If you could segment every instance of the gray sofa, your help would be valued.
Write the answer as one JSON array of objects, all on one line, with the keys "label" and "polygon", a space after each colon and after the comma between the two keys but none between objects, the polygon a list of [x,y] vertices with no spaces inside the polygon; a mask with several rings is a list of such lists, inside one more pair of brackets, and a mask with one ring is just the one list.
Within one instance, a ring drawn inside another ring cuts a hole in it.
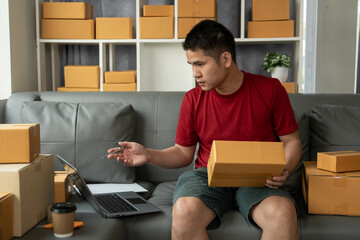
[{"label": "gray sofa", "polygon": [[[169,170],[150,165],[133,168],[125,167],[112,160],[98,160],[117,140],[134,140],[150,148],[161,149],[173,145],[180,106],[184,92],[151,92],[121,93],[110,92],[92,93],[28,92],[13,94],[9,99],[0,101],[0,122],[5,123],[17,123],[38,121],[41,125],[42,152],[61,155],[75,165],[86,180],[90,182],[138,182],[150,191],[143,196],[162,209],[160,213],[114,219],[105,219],[92,209],[86,202],[75,196],[73,200],[77,206],[76,219],[84,221],[84,226],[74,232],[73,239],[170,239],[172,196],[178,176],[183,172],[193,168],[193,165],[181,169]],[[360,150],[360,95],[350,94],[289,94],[299,125],[303,148],[303,155],[301,161],[316,160],[316,152],[347,149]],[[300,239],[360,239],[360,217],[308,214],[301,192],[301,178],[302,164],[300,163],[288,180],[285,187],[289,189],[298,203],[299,217],[299,231]],[[262,229],[244,220],[237,210],[226,212],[221,225],[218,229],[208,231],[210,239],[260,239]],[[46,222],[46,218],[20,239],[56,239],[50,230],[41,228]],[[55,164],[55,169],[60,170],[60,165]]]}]

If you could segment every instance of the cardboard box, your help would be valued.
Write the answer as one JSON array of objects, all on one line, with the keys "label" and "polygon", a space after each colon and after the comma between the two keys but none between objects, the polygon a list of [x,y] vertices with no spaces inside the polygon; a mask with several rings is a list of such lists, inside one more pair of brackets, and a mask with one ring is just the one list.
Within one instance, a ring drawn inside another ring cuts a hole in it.
[{"label": "cardboard box", "polygon": [[193,27],[197,24],[203,20],[208,19],[215,20],[215,18],[178,18],[178,38],[186,38],[186,36]]},{"label": "cardboard box", "polygon": [[174,5],[144,5],[143,8],[143,16],[146,17],[174,17]]},{"label": "cardboard box", "polygon": [[136,81],[136,71],[110,71],[105,73],[104,75],[105,83],[135,83]]},{"label": "cardboard box", "polygon": [[13,238],[13,201],[14,201],[12,193],[0,193],[0,239],[4,240],[8,240]]},{"label": "cardboard box", "polygon": [[122,84],[114,84],[104,83],[103,86],[103,91],[124,91],[133,92],[137,91],[137,85],[136,83]]},{"label": "cardboard box", "polygon": [[55,171],[54,180],[54,201],[55,203],[68,201],[73,191],[73,182],[71,178],[68,175],[66,171]]},{"label": "cardboard box", "polygon": [[290,18],[290,1],[288,0],[252,0],[252,20],[255,21],[259,21],[280,20],[289,20]]},{"label": "cardboard box", "polygon": [[317,168],[334,172],[360,171],[360,152],[352,151],[337,151],[333,152],[327,152],[317,153]]},{"label": "cardboard box", "polygon": [[287,92],[288,93],[296,93],[296,87],[295,82],[286,82],[282,83],[283,86]]},{"label": "cardboard box", "polygon": [[178,0],[178,17],[209,17],[216,18],[217,13],[217,9],[216,0]]},{"label": "cardboard box", "polygon": [[0,124],[0,163],[26,163],[30,162],[37,157],[40,153],[41,146],[40,143],[40,124]]},{"label": "cardboard box", "polygon": [[100,88],[76,88],[62,87],[58,87],[57,91],[60,92],[96,92],[100,91]]},{"label": "cardboard box", "polygon": [[100,88],[100,71],[99,66],[79,65],[68,65],[64,67],[64,73],[65,87],[68,88]]},{"label": "cardboard box", "polygon": [[93,17],[93,6],[90,4],[83,2],[43,2],[43,14],[42,18],[47,19],[92,19]]},{"label": "cardboard box", "polygon": [[286,21],[258,21],[260,22],[250,21],[248,23],[248,38],[265,38],[286,37],[294,37],[294,21],[292,20],[288,20]]},{"label": "cardboard box", "polygon": [[303,183],[302,185],[304,198],[307,205],[309,213],[318,214],[352,215],[360,216],[360,173],[360,172],[334,173],[325,170],[317,169],[315,160],[310,162],[304,162],[303,179]]},{"label": "cardboard box", "polygon": [[42,23],[41,27],[42,31],[42,38],[45,39],[95,39],[95,29],[94,31],[95,24],[95,20],[71,20],[49,19],[42,19]]},{"label": "cardboard box", "polygon": [[208,163],[208,184],[212,187],[264,187],[267,179],[271,179],[275,176],[281,176],[286,163],[284,149],[282,142],[228,141],[222,141],[214,140],[212,146]]},{"label": "cardboard box", "polygon": [[47,216],[47,207],[52,204],[54,197],[54,159],[53,155],[40,155],[30,163],[24,164],[0,164],[0,192],[10,192],[14,194],[13,209],[13,235],[17,237],[21,236]]},{"label": "cardboard box", "polygon": [[96,39],[133,39],[134,37],[134,26],[133,19],[130,17],[106,17],[102,18],[96,18]]},{"label": "cardboard box", "polygon": [[172,17],[140,17],[140,39],[167,39],[174,38],[174,18]]}]

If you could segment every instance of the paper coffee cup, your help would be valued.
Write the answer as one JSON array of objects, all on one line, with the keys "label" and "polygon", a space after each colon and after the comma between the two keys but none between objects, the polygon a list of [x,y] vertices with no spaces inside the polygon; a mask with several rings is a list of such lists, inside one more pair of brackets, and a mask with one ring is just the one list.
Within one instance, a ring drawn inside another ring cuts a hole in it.
[{"label": "paper coffee cup", "polygon": [[69,202],[64,202],[60,203],[54,203],[51,208],[54,235],[55,237],[64,238],[73,236],[74,219],[76,207],[73,203]]}]

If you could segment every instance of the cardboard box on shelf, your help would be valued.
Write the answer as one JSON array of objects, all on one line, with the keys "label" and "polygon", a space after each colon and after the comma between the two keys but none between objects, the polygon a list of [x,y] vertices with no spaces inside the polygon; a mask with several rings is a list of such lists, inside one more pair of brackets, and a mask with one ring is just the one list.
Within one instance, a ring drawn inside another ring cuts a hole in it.
[{"label": "cardboard box on shelf", "polygon": [[93,6],[90,4],[83,2],[43,2],[43,13],[42,18],[47,19],[92,19],[93,17]]},{"label": "cardboard box on shelf", "polygon": [[317,153],[317,168],[334,172],[360,171],[360,152],[354,151],[337,151],[333,152],[321,152]]},{"label": "cardboard box on shelf", "polygon": [[76,88],[62,87],[58,87],[57,90],[59,92],[96,92],[100,91],[100,88]]},{"label": "cardboard box on shelf", "polygon": [[91,19],[92,20],[72,20],[50,19],[42,19],[41,29],[41,37],[44,39],[95,39],[95,21]]},{"label": "cardboard box on shelf", "polygon": [[33,161],[40,153],[41,146],[40,143],[40,124],[0,124],[0,163],[27,163]]},{"label": "cardboard box on shelf", "polygon": [[137,91],[137,84],[135,83],[131,83],[125,84],[127,83],[120,84],[116,84],[104,83],[103,86],[103,91],[126,91],[133,92]]},{"label": "cardboard box on shelf", "polygon": [[73,182],[71,178],[68,175],[66,171],[55,171],[54,180],[54,201],[55,203],[68,201],[73,191]]},{"label": "cardboard box on shelf", "polygon": [[24,164],[0,164],[0,192],[10,192],[14,194],[13,209],[13,235],[17,237],[21,236],[47,216],[47,207],[52,204],[54,197],[54,159],[53,155],[40,155],[30,163]]},{"label": "cardboard box on shelf", "polygon": [[81,65],[68,65],[64,67],[64,75],[65,87],[68,88],[100,88],[100,71],[99,66]]},{"label": "cardboard box on shelf", "polygon": [[289,20],[290,18],[290,1],[288,0],[252,0],[252,20],[255,21],[260,21],[281,20]]},{"label": "cardboard box on shelf", "polygon": [[134,37],[134,26],[133,19],[130,17],[104,17],[100,18],[96,18],[96,39],[133,39]]},{"label": "cardboard box on shelf", "polygon": [[195,0],[197,1],[191,0],[178,0],[178,17],[207,17],[216,18],[217,14],[217,9],[216,0]]},{"label": "cardboard box on shelf", "polygon": [[189,31],[197,24],[203,20],[208,19],[215,20],[215,18],[178,18],[178,38],[185,38]]},{"label": "cardboard box on shelf", "polygon": [[169,39],[174,38],[174,18],[172,17],[140,17],[140,24],[139,28],[140,32],[140,39]]},{"label": "cardboard box on shelf", "polygon": [[104,77],[105,79],[105,83],[135,83],[136,81],[136,71],[107,71],[109,72],[105,72]]},{"label": "cardboard box on shelf", "polygon": [[174,5],[144,5],[143,8],[143,17],[174,17]]},{"label": "cardboard box on shelf", "polygon": [[308,208],[308,212],[314,214],[323,214],[346,215],[353,215],[360,216],[360,204],[359,200],[360,196],[360,172],[333,173],[325,170],[318,169],[315,161],[304,162],[304,166],[302,184],[304,198]]},{"label": "cardboard box on shelf", "polygon": [[249,21],[248,24],[248,38],[271,38],[290,37],[294,37],[294,21],[292,20],[288,20],[286,21]]},{"label": "cardboard box on shelf", "polygon": [[0,239],[6,240],[14,238],[13,237],[13,201],[14,201],[12,193],[0,193]]},{"label": "cardboard box on shelf", "polygon": [[285,89],[287,92],[288,93],[296,93],[296,86],[295,82],[283,82],[282,84]]},{"label": "cardboard box on shelf", "polygon": [[264,187],[267,179],[270,179],[274,176],[280,176],[282,173],[286,163],[284,149],[282,142],[228,141],[222,141],[214,140],[212,146],[208,163],[208,184],[212,187]]}]

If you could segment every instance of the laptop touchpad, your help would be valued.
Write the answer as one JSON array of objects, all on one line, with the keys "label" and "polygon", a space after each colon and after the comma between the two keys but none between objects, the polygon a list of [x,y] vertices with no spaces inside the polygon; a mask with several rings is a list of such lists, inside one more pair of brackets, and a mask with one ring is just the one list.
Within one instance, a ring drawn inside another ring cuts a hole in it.
[{"label": "laptop touchpad", "polygon": [[126,201],[127,199],[130,203],[135,204],[143,204],[148,203],[143,200],[144,199],[138,198],[126,198]]}]

